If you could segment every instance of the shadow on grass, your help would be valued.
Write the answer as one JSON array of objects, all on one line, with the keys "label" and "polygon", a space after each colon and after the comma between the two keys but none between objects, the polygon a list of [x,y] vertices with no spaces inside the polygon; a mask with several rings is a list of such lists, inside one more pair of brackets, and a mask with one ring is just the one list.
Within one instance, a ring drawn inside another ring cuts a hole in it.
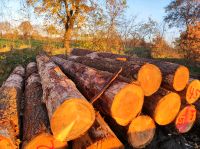
[{"label": "shadow on grass", "polygon": [[25,67],[29,62],[34,61],[35,61],[35,58],[38,53],[41,52],[41,48],[32,49],[26,48],[24,49],[15,49],[11,51],[2,53],[0,53],[0,85],[2,85],[3,81],[5,81],[8,77],[12,70],[18,65],[23,65]]}]

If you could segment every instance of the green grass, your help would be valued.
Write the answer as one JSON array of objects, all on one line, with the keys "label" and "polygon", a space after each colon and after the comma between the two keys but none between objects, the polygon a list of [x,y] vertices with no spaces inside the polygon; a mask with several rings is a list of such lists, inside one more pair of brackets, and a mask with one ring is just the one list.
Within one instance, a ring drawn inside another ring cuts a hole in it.
[{"label": "green grass", "polygon": [[8,77],[12,70],[18,65],[23,65],[25,68],[27,64],[32,61],[36,61],[35,60],[36,55],[42,50],[39,48],[35,48],[37,49],[28,49],[14,50],[9,52],[3,53],[0,54],[0,85],[2,85],[3,81],[5,81]]}]

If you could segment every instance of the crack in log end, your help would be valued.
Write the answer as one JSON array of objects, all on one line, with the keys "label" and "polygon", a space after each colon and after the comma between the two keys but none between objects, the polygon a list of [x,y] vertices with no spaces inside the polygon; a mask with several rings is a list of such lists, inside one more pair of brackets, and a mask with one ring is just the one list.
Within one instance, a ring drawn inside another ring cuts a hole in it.
[{"label": "crack in log end", "polygon": [[166,125],[170,123],[174,120],[178,113],[180,109],[181,104],[181,100],[179,95],[176,93],[171,92],[171,93],[168,94],[162,98],[161,98],[156,106],[156,108],[154,114],[154,120],[155,120],[157,124],[162,125]]},{"label": "crack in log end", "polygon": [[49,149],[66,149],[67,147],[67,142],[61,142],[57,140],[51,135],[47,133],[43,133],[39,135],[32,139],[24,148],[25,149],[44,149],[42,148]]},{"label": "crack in log end", "polygon": [[177,91],[182,91],[186,86],[189,80],[189,72],[188,68],[184,66],[179,66],[181,67],[178,67],[175,73],[173,80],[173,88]]},{"label": "crack in log end", "polygon": [[152,118],[148,116],[144,115],[140,115],[134,119],[133,120],[129,126],[128,131],[128,139],[130,144],[135,148],[143,148],[151,142],[154,137],[156,128],[155,124]]},{"label": "crack in log end", "polygon": [[198,80],[193,80],[189,85],[186,92],[186,99],[189,104],[195,103],[200,97],[200,81]]},{"label": "crack in log end", "polygon": [[176,119],[175,123],[176,129],[177,129],[179,133],[185,133],[189,131],[193,126],[195,122],[196,118],[196,110],[194,105],[190,105],[188,106],[187,106],[180,111]]},{"label": "crack in log end", "polygon": [[0,149],[16,149],[16,147],[12,142],[12,141],[7,138],[0,135]]},{"label": "crack in log end", "polygon": [[54,136],[57,140],[62,141],[67,141],[72,140],[78,137],[82,134],[88,130],[93,123],[95,119],[94,109],[93,109],[92,105],[87,102],[86,100],[80,99],[68,99],[60,106],[58,108],[54,113],[51,119],[51,128]]},{"label": "crack in log end", "polygon": [[112,116],[116,121],[119,124],[123,126],[126,126],[134,118],[141,112],[144,100],[144,95],[143,91],[141,87],[133,84],[128,84],[118,92],[115,96],[112,104],[111,111]]},{"label": "crack in log end", "polygon": [[140,69],[138,73],[138,79],[137,79],[140,83],[143,90],[144,90],[144,94],[145,96],[149,96],[156,92],[160,87],[162,80],[162,75],[160,70],[156,65],[147,63],[148,64],[143,65]]}]

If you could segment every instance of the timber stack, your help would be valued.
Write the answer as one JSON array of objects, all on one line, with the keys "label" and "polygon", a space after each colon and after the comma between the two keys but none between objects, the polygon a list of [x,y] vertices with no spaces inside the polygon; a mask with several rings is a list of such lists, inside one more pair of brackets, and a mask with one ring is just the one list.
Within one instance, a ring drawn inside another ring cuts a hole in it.
[{"label": "timber stack", "polygon": [[[169,130],[175,132],[181,136],[189,133],[200,126],[200,81],[196,79],[191,78],[187,67],[177,64],[150,59],[134,57],[110,53],[98,52],[82,49],[73,49],[70,56],[56,56],[50,57],[42,53],[36,57],[36,62],[31,62],[26,66],[26,70],[21,66],[17,66],[0,88],[0,149],[38,149],[42,148],[61,149],[69,148],[78,149],[112,149],[135,148],[148,148],[160,137],[157,130]],[[162,148],[161,143],[157,143],[157,148]]]}]

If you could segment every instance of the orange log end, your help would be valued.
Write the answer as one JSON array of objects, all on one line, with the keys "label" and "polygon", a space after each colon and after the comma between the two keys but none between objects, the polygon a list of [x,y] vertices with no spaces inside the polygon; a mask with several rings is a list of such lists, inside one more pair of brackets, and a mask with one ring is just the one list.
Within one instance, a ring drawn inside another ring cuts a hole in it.
[{"label": "orange log end", "polygon": [[51,129],[54,136],[57,140],[62,141],[67,141],[72,140],[77,138],[81,135],[85,133],[91,126],[93,123],[95,119],[95,112],[91,104],[84,99],[68,99],[55,111],[50,121]]},{"label": "orange log end", "polygon": [[177,129],[179,133],[185,133],[189,131],[192,127],[196,119],[196,110],[194,105],[189,105],[185,107],[179,112],[179,113],[176,119],[175,123],[176,129]]},{"label": "orange log end", "polygon": [[191,82],[190,83],[187,89],[186,94],[186,99],[189,104],[191,104],[197,101],[200,97],[200,81],[198,80],[194,80]]},{"label": "orange log end", "polygon": [[131,145],[135,148],[143,148],[152,141],[152,140],[154,136],[156,127],[154,122],[152,118],[148,116],[142,115],[137,117],[131,122],[131,123],[128,130],[128,139]]},{"label": "orange log end", "polygon": [[182,91],[186,86],[189,80],[189,72],[188,68],[184,66],[180,66],[176,71],[174,75],[173,84],[173,88],[177,91]]},{"label": "orange log end", "polygon": [[162,98],[160,100],[158,103],[154,112],[154,120],[155,120],[157,124],[162,125],[166,125],[170,123],[174,120],[178,113],[180,109],[181,104],[181,100],[179,95],[176,93],[170,93],[168,94]]},{"label": "orange log end", "polygon": [[160,70],[156,65],[150,64],[146,63],[148,64],[143,65],[140,69],[138,73],[138,81],[139,81],[141,86],[144,91],[144,95],[147,96],[149,96],[156,92],[159,88],[161,84],[162,79],[162,75]]},{"label": "orange log end", "polygon": [[116,121],[119,125],[126,126],[134,118],[141,112],[144,100],[144,94],[142,88],[136,85],[132,84],[128,84],[123,88],[115,95],[114,100],[112,104],[111,111],[112,116]]}]

